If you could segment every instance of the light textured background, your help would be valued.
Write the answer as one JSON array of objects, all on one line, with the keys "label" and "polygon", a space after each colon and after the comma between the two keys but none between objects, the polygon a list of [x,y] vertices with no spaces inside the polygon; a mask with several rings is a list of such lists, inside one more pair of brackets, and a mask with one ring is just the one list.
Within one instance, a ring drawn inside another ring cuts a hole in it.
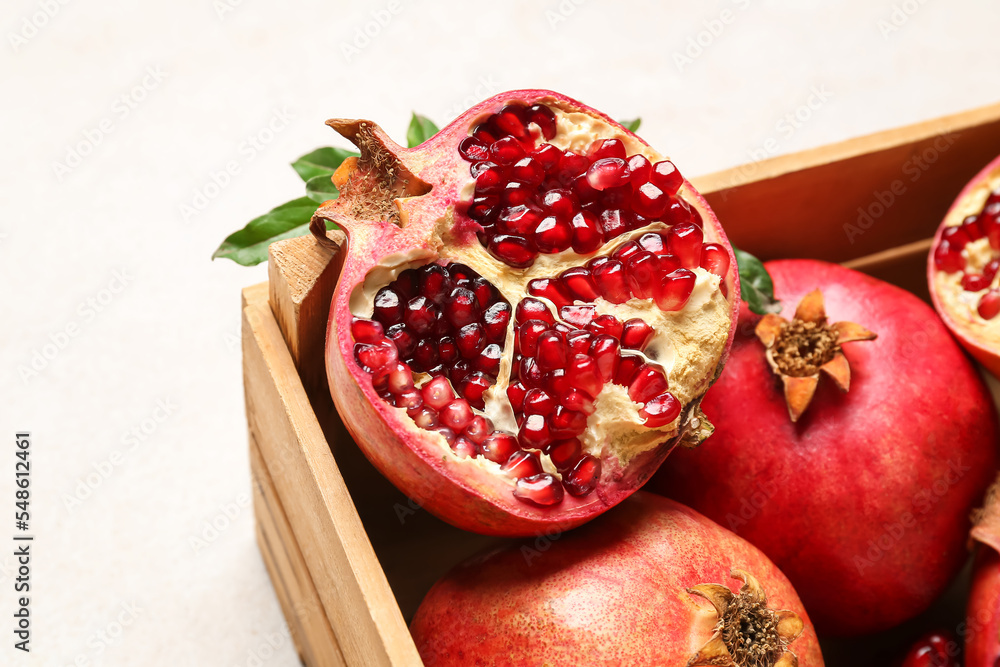
[{"label": "light textured background", "polygon": [[[411,109],[444,123],[474,101],[511,87],[549,87],[576,97],[618,118],[643,117],[642,134],[691,176],[747,162],[770,140],[784,153],[997,101],[1000,96],[1000,10],[993,1],[914,0],[659,2],[556,0],[486,3],[179,0],[167,3],[83,0],[4,0],[0,18],[0,90],[3,96],[0,150],[0,373],[0,544],[10,537],[14,429],[34,431],[33,530],[38,536],[33,574],[34,651],[27,661],[10,647],[12,557],[0,549],[0,663],[42,665],[294,665],[297,661],[253,538],[249,486],[239,347],[239,289],[265,278],[265,268],[248,269],[208,258],[224,236],[274,205],[301,195],[302,187],[287,162],[317,146],[337,141],[322,121],[331,116],[371,117],[401,140]],[[392,18],[355,52],[345,52],[376,12]],[[252,153],[244,142],[284,116],[292,119]],[[241,171],[218,189],[213,176],[233,160]],[[124,627],[117,625],[124,604],[138,608]],[[679,67],[676,56],[690,47],[693,60]],[[71,150],[88,153],[67,171]],[[798,111],[797,128],[783,118]],[[204,205],[185,217],[182,206]]]}]

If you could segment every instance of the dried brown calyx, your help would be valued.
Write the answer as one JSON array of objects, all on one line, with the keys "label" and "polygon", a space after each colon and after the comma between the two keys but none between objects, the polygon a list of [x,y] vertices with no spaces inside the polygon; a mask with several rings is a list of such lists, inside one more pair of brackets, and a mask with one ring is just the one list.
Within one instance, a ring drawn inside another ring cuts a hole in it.
[{"label": "dried brown calyx", "polygon": [[741,570],[733,569],[729,575],[744,583],[736,594],[724,585],[708,583],[695,586],[687,591],[705,598],[713,605],[719,617],[713,636],[687,663],[688,667],[705,666],[734,667],[794,667],[798,664],[796,655],[787,647],[803,632],[804,625],[800,617],[790,610],[773,610],[768,608],[766,594],[753,576]]},{"label": "dried brown calyx", "polygon": [[758,324],[754,332],[766,348],[766,357],[771,368],[782,380],[790,417],[793,422],[798,420],[811,402],[822,373],[830,376],[841,391],[848,392],[850,385],[850,366],[842,351],[842,345],[849,342],[875,339],[877,335],[858,324],[844,321],[831,324],[827,321],[822,293],[815,289],[800,300],[793,319],[789,321],[775,314],[766,314]]}]

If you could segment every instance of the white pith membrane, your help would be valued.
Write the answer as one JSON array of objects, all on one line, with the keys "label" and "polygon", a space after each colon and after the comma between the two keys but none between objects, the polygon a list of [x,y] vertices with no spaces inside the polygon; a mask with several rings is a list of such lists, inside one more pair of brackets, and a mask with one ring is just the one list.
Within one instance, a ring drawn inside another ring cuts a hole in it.
[{"label": "white pith membrane", "polygon": [[[963,271],[947,272],[935,267],[934,278],[934,288],[940,304],[955,325],[968,332],[971,337],[989,347],[1000,347],[1000,316],[987,320],[979,315],[978,306],[981,297],[991,289],[1000,288],[1000,272],[996,275],[987,287],[976,291],[965,290],[962,286]],[[991,193],[1000,189],[1000,169],[997,169],[979,182],[949,212],[944,221],[944,227],[961,226],[967,217],[981,213]],[[967,243],[962,252],[968,272],[981,272],[990,261],[999,258],[1000,254],[992,248],[986,237]]]},{"label": "white pith membrane", "polygon": [[[645,426],[638,410],[643,406],[629,399],[628,388],[607,381],[594,401],[595,408],[580,439],[584,453],[603,461],[611,456],[622,470],[637,456],[677,436],[685,425],[680,422],[697,418],[688,406],[703,394],[715,372],[728,339],[732,306],[720,289],[720,277],[700,267],[693,268],[697,279],[690,297],[681,309],[671,312],[661,311],[652,299],[632,299],[618,305],[599,297],[592,302],[598,315],[609,314],[624,322],[638,317],[650,325],[655,334],[642,351],[630,349],[621,352],[641,357],[645,362],[662,370],[668,382],[668,390],[681,404],[680,415],[670,423],[655,429]],[[517,436],[519,428],[507,392],[516,351],[514,309],[527,295],[527,282],[540,278],[554,278],[567,268],[581,266],[594,257],[607,256],[621,246],[647,232],[668,230],[668,225],[658,221],[623,234],[605,243],[595,252],[583,256],[570,250],[552,254],[539,254],[530,268],[514,269],[492,256],[474,236],[459,239],[452,233],[457,214],[451,206],[438,223],[430,246],[438,248],[437,254],[421,248],[384,257],[350,296],[350,311],[356,318],[372,318],[376,292],[395,281],[404,270],[421,267],[433,262],[444,265],[453,262],[464,264],[489,281],[512,308],[496,382],[484,393],[485,409],[473,411],[491,420],[493,428]],[[582,154],[596,140],[616,138],[624,143],[629,156],[642,153],[652,164],[664,159],[653,150],[600,119],[579,112],[567,113],[551,106],[557,117],[557,135],[547,142],[532,124],[537,144],[547,143]],[[444,458],[484,470],[514,486],[517,480],[500,469],[501,465],[481,455],[471,458],[456,453],[440,433],[419,428],[406,414],[405,408],[392,408],[401,414],[400,422],[424,440],[436,443]],[[546,453],[538,451],[543,470],[561,481],[564,476]],[[458,194],[461,201],[471,201],[475,184],[470,174]],[[413,372],[417,389],[431,380],[430,374]],[[719,242],[711,225],[706,225],[704,243]],[[547,304],[559,323],[559,309],[545,297],[534,297]],[[676,195],[696,207],[695,198],[685,198],[686,186]],[[601,474],[602,482],[609,473],[607,468]]]}]

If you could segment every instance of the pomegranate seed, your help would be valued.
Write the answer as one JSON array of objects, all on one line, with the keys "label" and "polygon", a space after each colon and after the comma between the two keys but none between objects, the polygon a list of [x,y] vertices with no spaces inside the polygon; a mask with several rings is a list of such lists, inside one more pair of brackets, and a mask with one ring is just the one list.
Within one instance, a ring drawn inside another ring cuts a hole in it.
[{"label": "pomegranate seed", "polygon": [[523,411],[523,403],[527,394],[528,389],[519,381],[515,381],[508,386],[506,393],[512,408],[517,414]]},{"label": "pomegranate seed", "polygon": [[449,446],[453,446],[456,439],[456,434],[449,428],[440,424],[429,429],[428,430],[439,433],[445,440]]},{"label": "pomegranate seed", "polygon": [[482,351],[476,362],[476,369],[494,378],[498,375],[502,354],[502,349],[497,343],[490,343]]},{"label": "pomegranate seed", "polygon": [[594,202],[598,199],[600,192],[592,187],[587,178],[586,174],[582,174],[572,181],[572,190],[581,202]]},{"label": "pomegranate seed", "polygon": [[522,384],[528,387],[538,387],[542,385],[543,374],[533,357],[523,357],[519,363],[518,376]]},{"label": "pomegranate seed", "polygon": [[990,320],[997,316],[1000,311],[1000,290],[994,288],[983,294],[979,301],[977,309],[978,313],[983,319]]},{"label": "pomegranate seed", "polygon": [[506,166],[512,165],[526,155],[524,148],[520,142],[514,137],[504,137],[492,143],[489,149],[491,160],[499,165]]},{"label": "pomegranate seed", "polygon": [[515,104],[508,104],[493,117],[493,122],[498,129],[507,134],[522,140],[530,139],[530,135],[527,130],[526,125],[526,110],[524,106]]},{"label": "pomegranate seed", "polygon": [[963,289],[972,292],[980,291],[989,287],[992,281],[986,278],[984,275],[975,273],[971,274],[968,273],[963,276],[961,283]]},{"label": "pomegranate seed", "polygon": [[963,221],[961,228],[972,242],[985,237],[985,233],[982,226],[980,225],[979,216],[975,215],[971,215],[966,217]]},{"label": "pomegranate seed", "polygon": [[592,333],[596,335],[604,334],[620,340],[623,329],[623,324],[612,315],[605,314],[597,317],[589,324],[587,325],[587,329]]},{"label": "pomegranate seed", "polygon": [[692,269],[700,265],[701,261],[703,234],[700,228],[690,223],[683,223],[677,225],[671,230],[667,240],[667,250],[679,259],[683,268]]},{"label": "pomegranate seed", "polygon": [[474,371],[464,376],[460,383],[460,392],[462,396],[468,400],[471,405],[479,409],[485,409],[485,402],[483,398],[483,394],[492,384],[489,378],[483,373],[479,371]]},{"label": "pomegranate seed", "polygon": [[648,400],[645,405],[639,410],[639,414],[643,419],[646,426],[651,428],[655,428],[667,425],[674,421],[680,413],[681,409],[681,405],[673,395],[667,392]]},{"label": "pomegranate seed", "polygon": [[465,360],[460,360],[455,362],[447,372],[447,376],[451,380],[452,386],[458,388],[464,381],[464,380],[470,371],[469,363]]},{"label": "pomegranate seed", "polygon": [[562,184],[567,186],[574,182],[579,175],[583,173],[588,169],[591,162],[586,156],[580,155],[567,150],[563,154],[557,166],[557,178]]},{"label": "pomegranate seed", "polygon": [[559,438],[569,438],[581,435],[587,429],[587,416],[581,412],[575,411],[561,405],[556,407],[554,412],[546,423],[550,437]]},{"label": "pomegranate seed", "polygon": [[383,287],[376,294],[374,301],[374,307],[373,318],[385,327],[388,327],[402,321],[404,307],[399,294],[389,287]]},{"label": "pomegranate seed", "polygon": [[408,413],[412,410],[417,410],[423,406],[423,401],[421,392],[415,389],[411,389],[402,392],[397,396],[394,403],[395,407],[407,409]]},{"label": "pomegranate seed", "polygon": [[693,290],[697,278],[694,273],[685,268],[680,268],[668,274],[654,292],[654,298],[659,308],[665,311],[678,311],[686,304]]},{"label": "pomegranate seed", "polygon": [[675,225],[684,223],[693,224],[697,227],[701,228],[700,216],[696,212],[691,209],[685,201],[675,198],[670,201],[662,220],[671,225]]},{"label": "pomegranate seed", "polygon": [[457,329],[480,320],[482,315],[476,295],[470,290],[464,287],[455,287],[443,306],[443,312],[449,323]]},{"label": "pomegranate seed", "polygon": [[629,173],[624,159],[612,157],[599,159],[592,163],[588,169],[586,175],[589,185],[596,190],[602,191],[624,185],[629,182]]},{"label": "pomegranate seed", "polygon": [[497,223],[498,227],[503,233],[526,237],[534,233],[542,218],[540,213],[536,210],[525,205],[517,205],[504,209]]},{"label": "pomegranate seed", "polygon": [[561,396],[568,392],[571,387],[569,378],[565,369],[559,368],[544,374],[543,379],[543,385],[548,388],[550,394],[557,396]]},{"label": "pomegranate seed", "polygon": [[543,373],[552,370],[565,367],[568,355],[568,347],[563,338],[558,332],[551,330],[540,335],[537,340],[536,360]]},{"label": "pomegranate seed", "polygon": [[422,396],[425,404],[437,411],[439,411],[456,399],[448,380],[442,376],[434,378],[424,385],[421,389]]},{"label": "pomegranate seed", "polygon": [[972,240],[965,231],[962,226],[952,226],[943,230],[942,233],[941,238],[947,240],[953,247],[962,248]]},{"label": "pomegranate seed", "polygon": [[674,255],[668,253],[658,256],[659,266],[659,273],[664,276],[669,274],[681,268],[680,260]]},{"label": "pomegranate seed", "polygon": [[628,393],[630,398],[637,403],[645,403],[668,389],[668,383],[662,371],[658,368],[646,364],[638,369],[629,387]]},{"label": "pomegranate seed", "polygon": [[487,160],[483,160],[485,161],[475,162],[470,169],[470,173],[474,179],[478,177],[479,173],[489,168],[495,168],[499,166]]},{"label": "pomegranate seed", "polygon": [[526,415],[518,433],[518,440],[521,446],[530,449],[539,449],[551,440],[548,422],[545,415],[535,414]]},{"label": "pomegranate seed", "polygon": [[485,224],[490,224],[495,221],[499,211],[498,206],[499,200],[495,195],[475,196],[467,212],[471,218]]},{"label": "pomegranate seed", "polygon": [[496,463],[504,464],[511,460],[514,455],[519,451],[516,438],[509,434],[498,431],[493,431],[481,445],[481,452],[485,458]]},{"label": "pomegranate seed", "polygon": [[530,477],[542,472],[542,464],[541,460],[538,456],[538,452],[527,452],[522,450],[516,452],[499,468],[513,477]]},{"label": "pomegranate seed", "polygon": [[652,170],[652,166],[648,160],[641,154],[637,154],[628,158],[627,163],[630,181],[634,188],[637,188],[648,181]]},{"label": "pomegranate seed", "polygon": [[538,126],[546,140],[551,140],[556,136],[557,126],[555,115],[547,105],[539,104],[535,104],[528,108],[526,116],[528,123],[533,123]]},{"label": "pomegranate seed", "polygon": [[585,354],[589,353],[590,346],[594,336],[589,332],[582,330],[575,330],[565,335],[571,354]]},{"label": "pomegranate seed", "polygon": [[528,297],[521,300],[518,304],[515,310],[515,323],[520,324],[528,320],[542,320],[550,325],[554,325],[555,320],[547,305],[543,302],[534,298]]},{"label": "pomegranate seed", "polygon": [[[933,631],[919,638],[911,647],[902,663],[902,667],[959,667],[958,650],[959,644],[950,632]],[[998,664],[994,662],[994,667]]]},{"label": "pomegranate seed", "polygon": [[424,339],[417,343],[411,362],[411,365],[416,372],[427,372],[438,364],[439,360],[438,348],[435,342],[428,339]]},{"label": "pomegranate seed", "polygon": [[594,359],[603,382],[611,381],[614,378],[619,360],[619,343],[618,339],[610,335],[604,334],[594,336],[588,351],[588,355]]},{"label": "pomegranate seed", "polygon": [[537,342],[540,336],[549,329],[549,324],[541,320],[532,319],[525,322],[518,328],[516,339],[517,350],[523,357],[534,357],[537,350]]},{"label": "pomegranate seed", "polygon": [[[947,273],[951,273],[964,270],[966,263],[966,259],[962,256],[960,248],[953,247],[948,241],[942,240],[935,249],[934,255],[934,259],[937,269]],[[991,230],[987,230],[989,235]],[[991,235],[991,245],[993,243]]]},{"label": "pomegranate seed", "polygon": [[472,409],[469,404],[465,399],[456,399],[439,410],[439,422],[457,432],[463,431],[469,424],[474,416]]},{"label": "pomegranate seed", "polygon": [[572,297],[582,301],[592,301],[596,299],[598,295],[597,289],[589,270],[584,267],[577,266],[568,269],[562,272],[559,277],[561,281]]},{"label": "pomegranate seed", "polygon": [[983,274],[991,283],[995,277],[1000,269],[1000,260],[994,259],[989,262],[983,269]]},{"label": "pomegranate seed", "polygon": [[371,320],[360,318],[354,318],[352,322],[351,329],[352,334],[356,342],[372,344],[377,343],[385,337],[384,329],[381,323]]},{"label": "pomegranate seed", "polygon": [[588,156],[591,160],[596,161],[605,158],[617,158],[624,161],[627,157],[626,150],[623,143],[617,139],[606,139],[602,140],[597,140],[592,143],[588,151]]},{"label": "pomegranate seed", "polygon": [[595,360],[588,356],[577,353],[572,359],[567,369],[567,375],[570,385],[587,393],[592,398],[596,398],[603,385],[603,380]]},{"label": "pomegranate seed", "polygon": [[566,439],[557,440],[547,445],[544,451],[550,458],[553,464],[559,469],[563,469],[568,467],[577,461],[582,452],[582,445],[579,439],[574,437]]},{"label": "pomegranate seed", "polygon": [[415,424],[420,428],[427,430],[431,429],[437,425],[438,415],[437,411],[425,405],[416,409],[413,414],[408,411]]},{"label": "pomegranate seed", "polygon": [[467,161],[478,161],[487,159],[489,155],[488,147],[474,137],[469,136],[462,140],[457,148],[459,152]]},{"label": "pomegranate seed", "polygon": [[486,333],[484,327],[478,323],[473,323],[465,326],[460,329],[456,336],[456,345],[458,350],[464,358],[470,360],[475,358],[480,354],[487,343]]},{"label": "pomegranate seed", "polygon": [[556,407],[555,399],[542,389],[534,388],[528,391],[524,398],[523,411],[524,415],[540,415],[545,416],[551,413]]},{"label": "pomegranate seed", "polygon": [[450,444],[454,452],[463,458],[475,458],[479,452],[478,446],[470,440],[462,436],[459,436]]},{"label": "pomegranate seed", "polygon": [[527,205],[532,197],[534,188],[529,187],[517,181],[509,181],[500,193],[500,202],[505,205],[511,207]]},{"label": "pomegranate seed", "polygon": [[654,184],[648,182],[641,185],[635,192],[631,200],[632,209],[637,213],[649,219],[658,219],[666,212],[670,197]]},{"label": "pomegranate seed", "polygon": [[639,369],[644,363],[641,357],[634,355],[622,355],[620,358],[618,368],[615,375],[614,384],[624,386],[629,386]]},{"label": "pomegranate seed", "polygon": [[562,154],[560,150],[552,144],[544,143],[533,150],[531,154],[537,163],[546,171],[550,171],[557,165]]},{"label": "pomegranate seed", "polygon": [[513,495],[517,498],[543,507],[547,507],[559,504],[564,499],[564,491],[562,486],[554,476],[546,473],[526,478],[519,478],[515,485]]},{"label": "pomegranate seed", "polygon": [[654,232],[647,232],[641,236],[638,240],[639,245],[645,250],[655,255],[662,255],[667,253],[664,238],[660,233]]},{"label": "pomegranate seed", "polygon": [[994,218],[990,218],[981,221],[981,225],[989,241],[990,245],[993,250],[1000,250],[1000,219]]},{"label": "pomegranate seed", "polygon": [[683,178],[672,162],[668,160],[657,163],[653,166],[650,181],[661,190],[669,195],[676,194],[683,182]]},{"label": "pomegranate seed", "polygon": [[472,136],[485,145],[490,145],[500,136],[491,125],[491,123],[487,121],[476,126],[472,131]]},{"label": "pomegranate seed", "polygon": [[611,258],[619,261],[624,264],[630,257],[642,251],[642,248],[634,241],[630,241],[620,246],[612,253]]},{"label": "pomegranate seed", "polygon": [[625,322],[623,326],[623,331],[621,339],[621,344],[623,348],[639,350],[642,351],[652,338],[654,332],[651,326],[639,318],[634,318]]},{"label": "pomegranate seed", "polygon": [[367,372],[371,373],[380,369],[388,365],[395,364],[398,360],[398,352],[394,344],[390,341],[384,338],[379,342],[373,345],[360,343],[356,344],[354,350],[356,360]]},{"label": "pomegranate seed", "polygon": [[399,395],[414,388],[414,383],[411,370],[408,366],[402,363],[397,363],[389,374],[387,379],[388,389],[393,395]]},{"label": "pomegranate seed", "polygon": [[603,245],[603,234],[594,215],[585,211],[580,211],[573,216],[571,223],[573,237],[571,246],[576,253],[584,255],[593,253]]},{"label": "pomegranate seed", "polygon": [[562,395],[561,404],[568,409],[573,411],[580,412],[588,416],[594,412],[595,408],[594,404],[590,397],[582,391],[571,388]]},{"label": "pomegranate seed", "polygon": [[579,208],[579,203],[575,196],[571,191],[564,189],[554,189],[546,192],[543,197],[541,204],[545,210],[560,220],[569,221]]},{"label": "pomegranate seed", "polygon": [[505,339],[511,316],[511,308],[509,304],[505,302],[499,301],[487,308],[483,316],[483,321],[486,334],[488,339],[492,342],[500,342]]},{"label": "pomegranate seed", "polygon": [[475,191],[478,195],[499,192],[503,187],[505,183],[505,176],[502,167],[494,163],[490,162],[475,175]]},{"label": "pomegranate seed", "polygon": [[550,216],[541,220],[533,231],[533,238],[535,245],[540,252],[549,254],[565,251],[571,247],[573,236],[573,231],[569,221],[561,220],[554,216]]},{"label": "pomegranate seed", "polygon": [[[390,376],[395,372],[401,370],[409,375],[409,368],[403,363],[395,362],[397,363],[386,365],[372,372],[372,381],[373,387],[377,393],[382,394],[387,392],[391,394],[395,394],[412,387],[412,374],[410,377],[410,382],[409,386],[403,386],[397,391],[391,391],[389,385]],[[400,378],[405,381],[405,377]]]},{"label": "pomegranate seed", "polygon": [[523,237],[503,234],[491,238],[487,248],[496,258],[513,268],[526,268],[532,264],[537,254]]},{"label": "pomegranate seed", "polygon": [[574,496],[582,497],[587,495],[595,489],[601,475],[601,461],[592,456],[585,454],[564,477],[563,483],[567,492]]},{"label": "pomegranate seed", "polygon": [[710,242],[702,247],[701,266],[710,272],[724,279],[729,271],[730,261],[729,253],[721,246]]},{"label": "pomegranate seed", "polygon": [[403,320],[409,330],[413,332],[418,336],[426,336],[431,332],[435,324],[438,311],[437,306],[430,300],[426,297],[422,296],[412,297],[407,303],[405,311],[403,315]]},{"label": "pomegranate seed", "polygon": [[535,186],[539,185],[544,177],[544,170],[532,157],[524,157],[512,165],[509,170],[509,177],[514,180],[529,186]]},{"label": "pomegranate seed", "polygon": [[619,304],[627,302],[631,296],[626,280],[624,265],[616,259],[612,259],[596,268],[593,272],[593,278],[602,297],[612,303]]},{"label": "pomegranate seed", "polygon": [[625,265],[625,271],[628,285],[632,295],[637,298],[644,299],[652,298],[655,286],[659,281],[660,275],[660,268],[658,258],[648,250],[643,250],[630,256]]},{"label": "pomegranate seed", "polygon": [[431,264],[424,267],[419,277],[420,285],[420,293],[437,304],[443,303],[451,293],[455,286],[454,282],[447,268],[438,264]]},{"label": "pomegranate seed", "polygon": [[628,226],[620,209],[609,209],[601,212],[599,220],[599,224],[602,230],[606,242],[619,236],[628,230]]},{"label": "pomegranate seed", "polygon": [[588,323],[592,321],[596,314],[594,305],[568,305],[560,308],[560,316],[563,320],[576,327],[585,327]]},{"label": "pomegranate seed", "polygon": [[483,443],[493,430],[491,425],[485,417],[476,414],[469,422],[462,434],[462,436],[479,445]]}]

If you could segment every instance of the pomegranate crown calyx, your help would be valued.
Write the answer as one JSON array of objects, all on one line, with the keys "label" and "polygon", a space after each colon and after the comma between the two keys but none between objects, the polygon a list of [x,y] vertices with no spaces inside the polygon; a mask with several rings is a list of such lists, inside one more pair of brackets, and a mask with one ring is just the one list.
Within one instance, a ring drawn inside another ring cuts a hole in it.
[{"label": "pomegranate crown calyx", "polygon": [[878,336],[859,324],[845,321],[828,324],[822,293],[817,288],[804,296],[798,305],[793,319],[789,321],[776,314],[763,315],[754,331],[766,350],[766,358],[773,372],[781,378],[790,419],[795,423],[806,410],[813,398],[822,373],[829,376],[843,393],[849,391],[851,376],[850,365],[842,350],[842,344],[857,341],[874,340]]},{"label": "pomegranate crown calyx", "polygon": [[804,631],[804,623],[795,612],[788,610],[775,610],[768,608],[766,595],[756,578],[747,572],[733,568],[729,576],[744,582],[739,591],[734,593],[724,585],[711,583],[701,584],[688,589],[688,593],[706,598],[713,606],[719,616],[712,637],[687,663],[688,667],[705,666],[744,667],[797,667],[797,657],[788,647]]}]

